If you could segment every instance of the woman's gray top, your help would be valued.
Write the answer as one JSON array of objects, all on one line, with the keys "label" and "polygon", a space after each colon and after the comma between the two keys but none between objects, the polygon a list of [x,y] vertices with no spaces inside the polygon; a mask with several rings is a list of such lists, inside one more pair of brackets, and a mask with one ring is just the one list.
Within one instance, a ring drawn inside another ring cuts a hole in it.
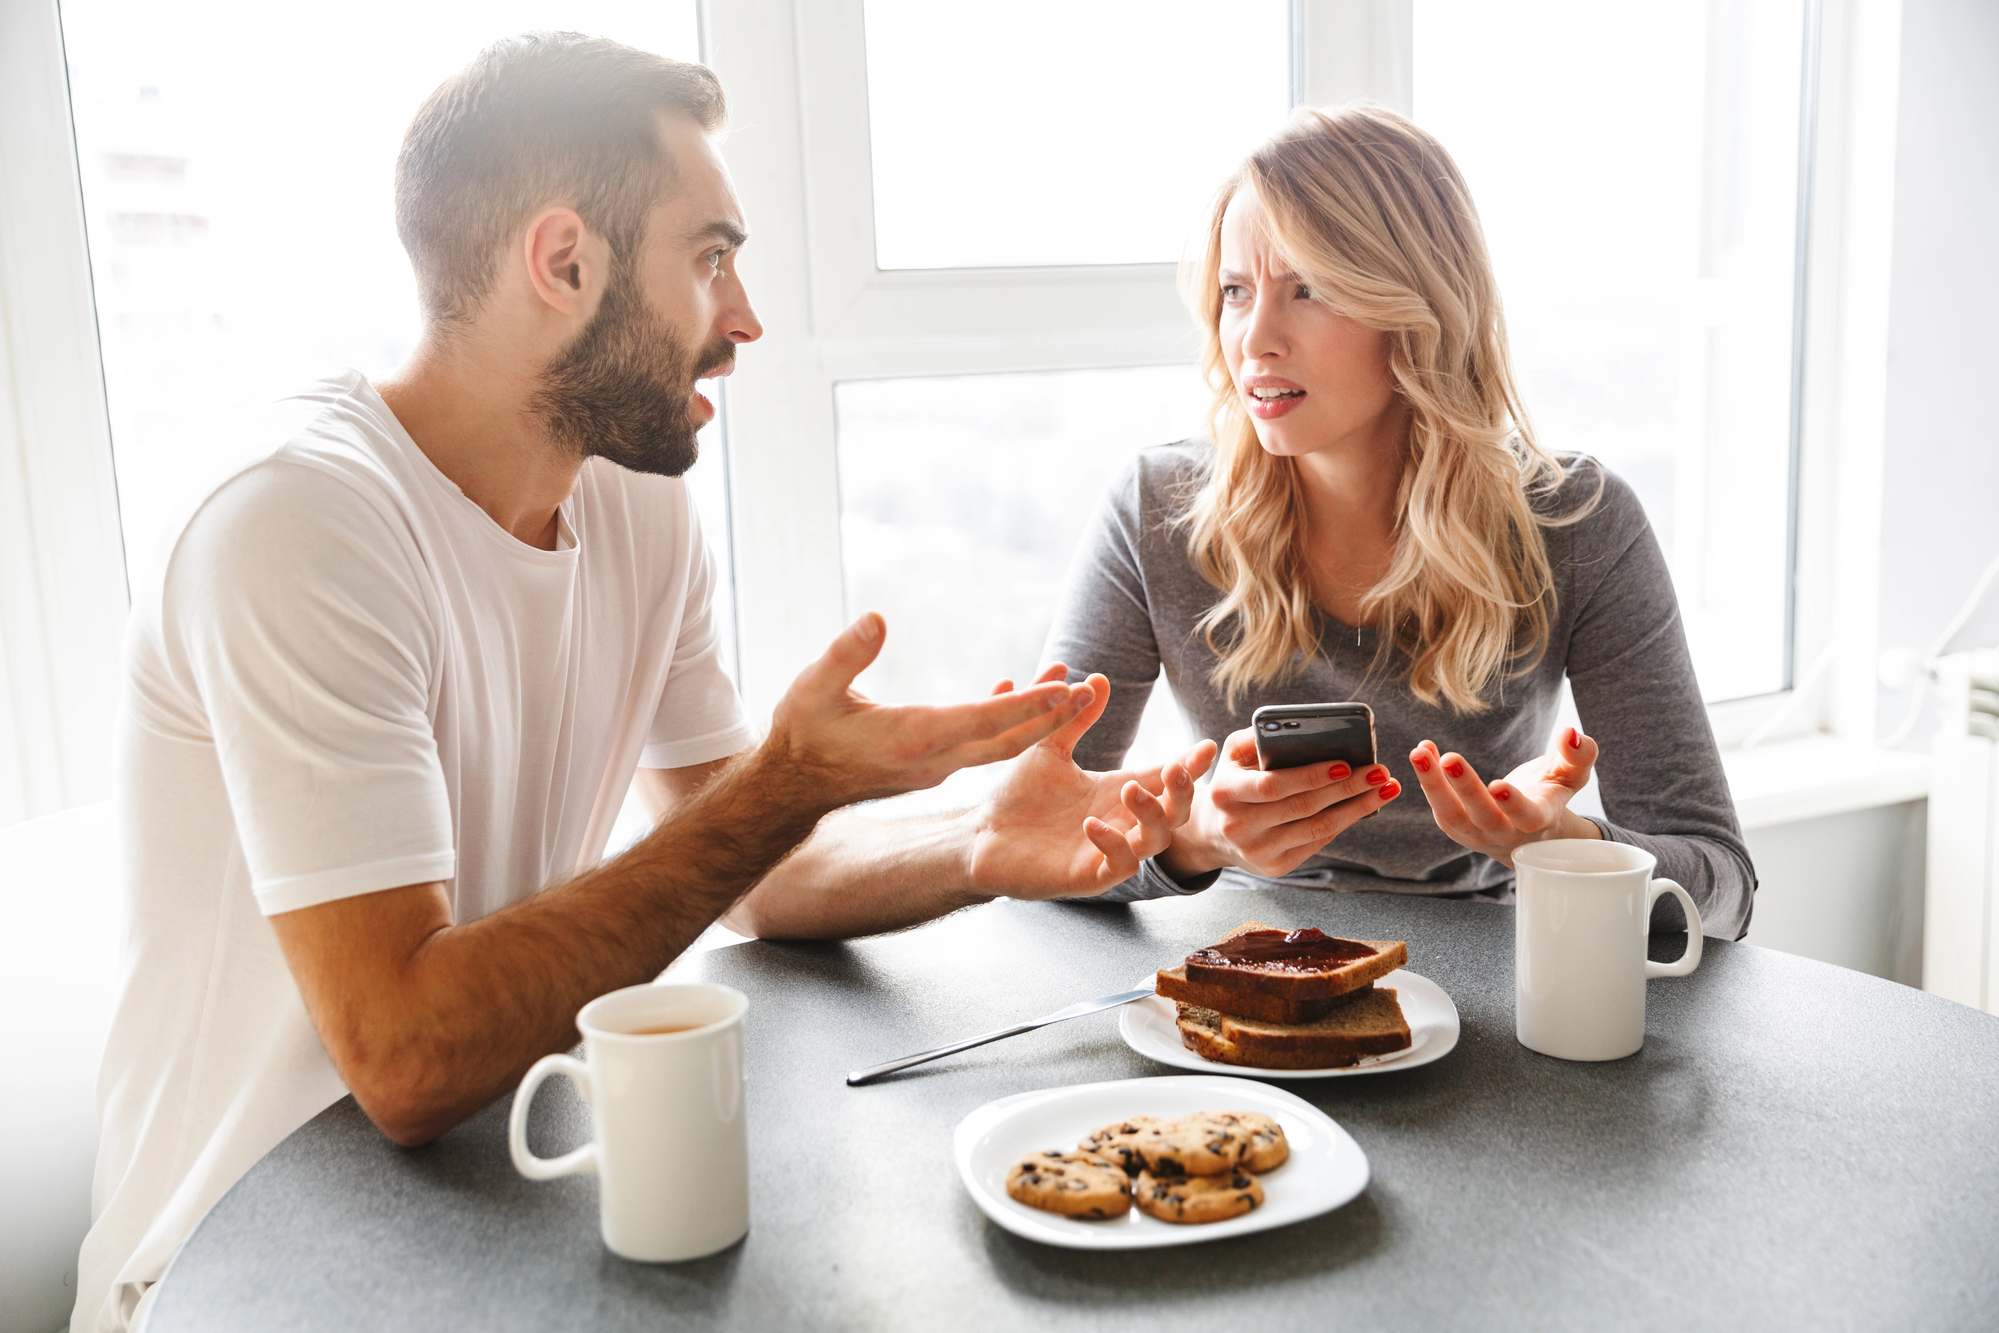
[{"label": "woman's gray top", "polygon": [[[1595,507],[1578,522],[1543,529],[1556,587],[1556,613],[1545,653],[1530,671],[1493,687],[1494,707],[1472,716],[1420,702],[1406,687],[1407,657],[1397,653],[1375,670],[1376,633],[1322,617],[1319,653],[1288,676],[1229,705],[1210,677],[1218,659],[1195,624],[1221,594],[1195,571],[1173,517],[1205,475],[1213,451],[1203,443],[1183,443],[1146,449],[1112,487],[1081,547],[1043,659],[1067,664],[1072,682],[1099,671],[1113,684],[1107,711],[1076,748],[1076,762],[1090,770],[1120,766],[1161,668],[1195,734],[1218,741],[1247,726],[1257,705],[1360,700],[1373,708],[1380,760],[1403,782],[1405,793],[1277,882],[1295,887],[1474,896],[1511,901],[1512,870],[1451,840],[1438,830],[1406,756],[1424,738],[1461,755],[1489,782],[1548,749],[1565,674],[1583,727],[1601,746],[1596,775],[1606,818],[1596,820],[1606,837],[1642,848],[1658,858],[1658,876],[1677,880],[1698,904],[1706,935],[1739,939],[1749,925],[1755,880],[1690,659],[1667,566],[1637,498],[1624,482],[1587,456],[1564,456],[1567,479],[1543,504],[1568,514],[1603,488]],[[1103,898],[1117,902],[1201,891],[1215,876],[1181,885],[1150,861],[1139,875]],[[1677,904],[1667,896],[1654,919],[1659,928],[1684,928]]]}]

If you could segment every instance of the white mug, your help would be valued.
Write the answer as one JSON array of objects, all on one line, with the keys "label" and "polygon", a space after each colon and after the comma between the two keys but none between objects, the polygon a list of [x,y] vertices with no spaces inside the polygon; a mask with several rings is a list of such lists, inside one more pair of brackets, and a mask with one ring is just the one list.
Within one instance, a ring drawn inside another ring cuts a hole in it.
[{"label": "white mug", "polygon": [[[1599,840],[1562,839],[1529,844],[1516,850],[1516,1033],[1520,1043],[1543,1054],[1576,1061],[1613,1060],[1638,1052],[1645,1037],[1645,982],[1651,977],[1688,975],[1698,966],[1702,953],[1701,920],[1685,888],[1670,879],[1653,879],[1654,856],[1631,845]],[[1681,959],[1669,964],[1648,961],[1647,944],[1653,903],[1669,891],[1680,899],[1689,925],[1688,947]]]},{"label": "white mug", "polygon": [[[707,984],[648,984],[615,991],[586,1004],[576,1019],[586,1047],[584,1062],[562,1054],[545,1056],[530,1069],[514,1096],[508,1130],[513,1164],[528,1179],[545,1180],[576,1172],[599,1176],[601,1232],[609,1249],[627,1259],[655,1262],[694,1259],[726,1249],[748,1230],[748,1168],[742,1026],[748,998],[732,988]],[[569,1076],[592,1109],[594,1141],[558,1158],[542,1159],[527,1150],[527,1112],[539,1083],[555,1072]],[[658,1034],[641,1030],[661,1027],[679,1029]]]}]

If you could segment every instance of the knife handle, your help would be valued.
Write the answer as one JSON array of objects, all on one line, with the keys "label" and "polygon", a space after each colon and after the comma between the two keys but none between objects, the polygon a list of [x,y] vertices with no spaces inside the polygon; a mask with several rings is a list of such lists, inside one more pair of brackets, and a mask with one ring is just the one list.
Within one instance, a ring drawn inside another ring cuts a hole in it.
[{"label": "knife handle", "polygon": [[845,1081],[848,1086],[859,1086],[891,1073],[992,1042],[1029,1032],[1045,1025],[1041,1020],[1020,1024],[888,1062],[883,1064],[849,1073]]}]

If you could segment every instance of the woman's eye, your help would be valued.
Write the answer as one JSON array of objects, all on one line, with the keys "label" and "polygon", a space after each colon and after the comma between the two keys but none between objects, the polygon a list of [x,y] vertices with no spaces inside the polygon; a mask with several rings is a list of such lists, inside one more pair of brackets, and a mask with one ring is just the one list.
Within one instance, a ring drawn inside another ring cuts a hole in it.
[{"label": "woman's eye", "polygon": [[1306,285],[1301,283],[1296,286],[1294,290],[1294,299],[1303,300],[1312,300],[1312,294],[1310,288]]},{"label": "woman's eye", "polygon": [[1221,298],[1226,302],[1242,299],[1244,290],[1240,285],[1232,284],[1224,284],[1220,290]]}]

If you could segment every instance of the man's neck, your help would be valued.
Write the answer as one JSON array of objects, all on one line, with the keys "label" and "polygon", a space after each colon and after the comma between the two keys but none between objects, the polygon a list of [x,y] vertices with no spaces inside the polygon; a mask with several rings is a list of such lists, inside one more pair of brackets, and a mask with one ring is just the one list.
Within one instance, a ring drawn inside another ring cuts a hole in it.
[{"label": "man's neck", "polygon": [[428,459],[504,530],[527,545],[552,551],[557,539],[556,509],[572,490],[582,461],[551,439],[537,426],[527,405],[539,369],[530,357],[482,344],[475,333],[456,340],[427,336],[408,362],[376,386],[386,404]]}]

